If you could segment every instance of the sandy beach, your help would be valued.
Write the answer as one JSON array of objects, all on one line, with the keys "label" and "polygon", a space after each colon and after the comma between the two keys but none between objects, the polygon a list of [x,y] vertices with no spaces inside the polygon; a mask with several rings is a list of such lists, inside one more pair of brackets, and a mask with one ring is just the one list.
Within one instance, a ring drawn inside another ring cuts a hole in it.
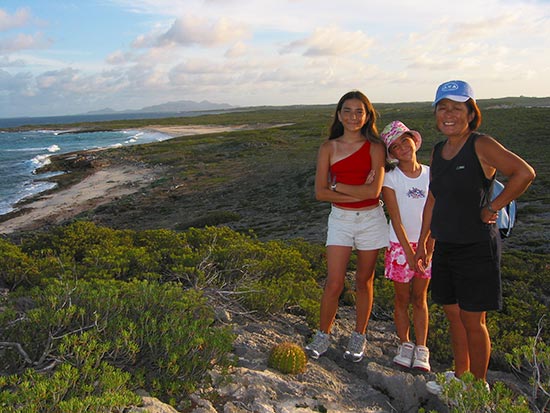
[{"label": "sandy beach", "polygon": [[82,212],[95,208],[100,205],[110,202],[118,198],[135,192],[155,179],[157,173],[150,169],[134,166],[112,166],[98,170],[78,183],[70,187],[44,195],[32,202],[23,206],[20,215],[0,223],[0,233],[6,234],[16,231],[35,229],[45,225],[57,224],[73,217]]},{"label": "sandy beach", "polygon": [[238,130],[246,130],[251,128],[247,125],[229,126],[213,126],[207,125],[205,126],[199,125],[166,126],[162,125],[151,125],[141,129],[163,133],[173,137],[197,135],[203,134],[227,132]]},{"label": "sandy beach", "polygon": [[196,135],[212,133],[218,133],[235,131],[240,130],[246,130],[263,129],[290,125],[293,123],[284,123],[286,124],[266,125],[251,125],[247,124],[227,126],[211,125],[187,125],[175,126],[153,125],[148,126],[143,129],[160,132],[174,137]]},{"label": "sandy beach", "polygon": [[[90,210],[119,198],[136,192],[156,179],[160,172],[146,167],[134,165],[113,165],[95,169],[93,173],[81,181],[69,187],[54,191],[42,196],[37,196],[35,200],[20,207],[19,215],[0,223],[0,234],[7,234],[18,231],[31,230],[47,225],[58,224],[71,218],[85,211]],[[258,129],[285,125],[271,125],[257,126],[244,125],[228,126],[193,125],[177,126],[149,125],[140,129],[157,131],[174,137],[225,132],[239,130]]]}]

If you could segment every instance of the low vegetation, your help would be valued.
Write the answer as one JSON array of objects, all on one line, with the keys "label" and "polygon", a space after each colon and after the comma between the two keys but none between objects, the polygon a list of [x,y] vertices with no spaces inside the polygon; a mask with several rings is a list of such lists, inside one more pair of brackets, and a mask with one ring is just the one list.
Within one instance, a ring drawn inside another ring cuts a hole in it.
[{"label": "low vegetation", "polygon": [[[325,274],[323,247],[300,241],[260,241],[251,234],[238,233],[226,227],[193,228],[179,233],[167,230],[115,230],[82,221],[23,238],[19,246],[5,240],[0,241],[0,258],[3,262],[1,278],[11,293],[3,297],[0,325],[2,336],[0,365],[5,375],[0,382],[0,399],[5,406],[36,408],[40,411],[82,411],[78,410],[41,410],[37,406],[52,404],[62,406],[101,403],[135,403],[132,392],[141,388],[175,405],[208,379],[207,371],[214,367],[222,370],[231,365],[232,334],[228,328],[215,321],[214,308],[240,308],[259,317],[272,316],[291,309],[303,314],[313,328],[317,324],[322,280]],[[527,345],[526,337],[537,337],[541,342],[550,342],[549,329],[543,317],[548,308],[540,301],[548,287],[535,281],[549,276],[541,257],[535,262],[532,253],[528,262],[514,256],[515,263],[525,268],[522,283],[529,286],[529,300],[523,288],[511,288],[510,274],[505,266],[507,286],[504,311],[491,315],[490,326],[495,346],[493,362],[503,368],[505,354],[522,345]],[[444,318],[439,309],[432,306],[432,327],[429,344],[434,360],[451,363]],[[385,279],[377,278],[377,307],[380,314],[390,314],[392,306]],[[514,365],[518,368],[527,368],[516,351]]]},{"label": "low vegetation", "polygon": [[[166,230],[136,231],[110,229],[83,221],[23,240],[19,247],[5,240],[0,241],[3,284],[13,292],[3,297],[0,318],[1,343],[0,364],[4,376],[0,382],[0,406],[33,411],[85,411],[84,406],[95,406],[99,400],[105,403],[135,403],[132,391],[141,388],[175,405],[207,379],[207,371],[212,368],[222,369],[234,363],[229,354],[232,348],[233,338],[229,328],[215,322],[213,308],[219,308],[231,301],[231,308],[244,307],[247,311],[267,314],[280,312],[291,307],[300,307],[315,322],[320,293],[316,274],[308,260],[309,249],[300,250],[300,244],[288,245],[282,242],[263,243],[249,236],[224,228],[193,229],[181,234]],[[50,404],[60,410],[42,410]],[[67,409],[78,405],[82,410]]]}]

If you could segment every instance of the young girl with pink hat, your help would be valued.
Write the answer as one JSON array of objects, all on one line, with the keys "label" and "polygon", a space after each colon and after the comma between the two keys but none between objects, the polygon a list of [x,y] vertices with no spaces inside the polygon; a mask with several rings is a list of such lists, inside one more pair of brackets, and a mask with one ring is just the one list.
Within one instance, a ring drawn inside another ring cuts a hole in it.
[{"label": "young girl with pink hat", "polygon": [[[387,125],[382,131],[381,136],[387,146],[387,161],[396,164],[395,168],[385,174],[382,192],[383,199],[391,221],[389,246],[385,254],[385,277],[393,281],[395,294],[394,303],[394,320],[400,344],[393,362],[403,367],[430,371],[429,351],[426,346],[428,327],[427,291],[431,275],[431,267],[426,268],[424,272],[416,271],[414,259],[422,222],[422,213],[429,190],[429,167],[421,164],[417,161],[416,152],[421,146],[422,139],[420,133],[409,129],[405,124],[396,120]],[[412,318],[415,336],[415,344],[410,339],[409,304],[412,304]]]}]

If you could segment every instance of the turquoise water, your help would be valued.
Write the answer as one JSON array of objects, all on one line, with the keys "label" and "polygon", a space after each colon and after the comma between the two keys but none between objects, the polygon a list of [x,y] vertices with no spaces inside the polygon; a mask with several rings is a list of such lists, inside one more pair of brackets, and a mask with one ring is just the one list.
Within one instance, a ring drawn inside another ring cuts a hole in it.
[{"label": "turquoise water", "polygon": [[36,169],[50,162],[49,158],[53,155],[82,150],[125,146],[164,140],[171,138],[171,136],[157,132],[134,130],[85,133],[66,133],[60,134],[56,131],[45,131],[38,130],[25,132],[0,132],[0,195],[0,215],[14,210],[14,204],[23,199],[29,197],[53,187],[53,184],[39,179],[50,175],[44,174],[36,175]]}]

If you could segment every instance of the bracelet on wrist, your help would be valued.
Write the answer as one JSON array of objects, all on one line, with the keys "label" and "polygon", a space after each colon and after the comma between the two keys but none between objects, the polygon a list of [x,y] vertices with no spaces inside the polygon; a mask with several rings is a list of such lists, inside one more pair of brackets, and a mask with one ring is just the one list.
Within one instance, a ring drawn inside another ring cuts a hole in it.
[{"label": "bracelet on wrist", "polygon": [[494,214],[498,213],[498,210],[494,210],[491,206],[491,204],[487,204],[486,207],[488,211]]}]

